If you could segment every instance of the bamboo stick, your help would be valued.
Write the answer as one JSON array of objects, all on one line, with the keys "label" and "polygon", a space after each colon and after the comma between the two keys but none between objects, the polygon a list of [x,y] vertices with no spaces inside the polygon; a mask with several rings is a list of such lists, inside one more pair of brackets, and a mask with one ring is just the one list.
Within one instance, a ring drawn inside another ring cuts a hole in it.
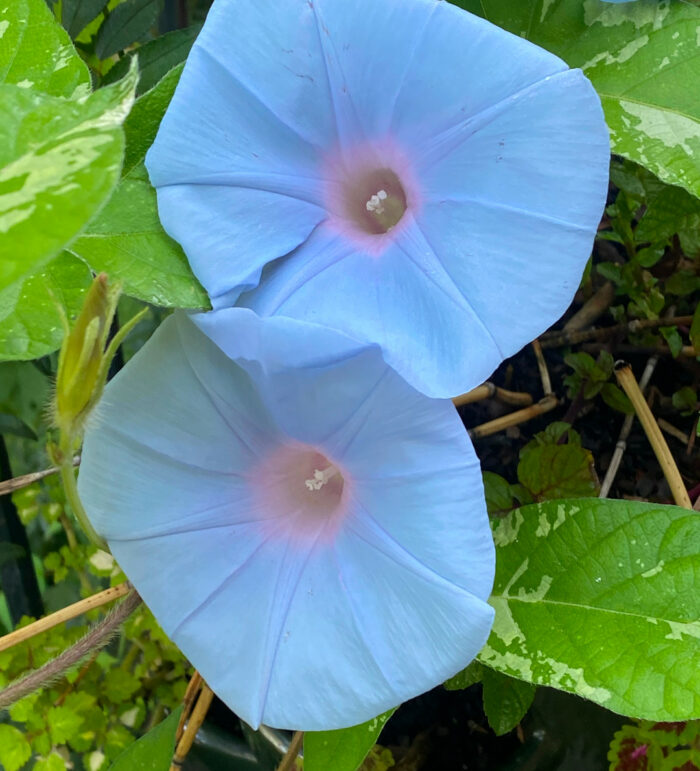
[{"label": "bamboo stick", "polygon": [[0,652],[8,649],[64,622],[74,618],[88,611],[111,602],[127,594],[132,588],[128,581],[107,589],[59,610],[26,626],[16,630],[0,638]]},{"label": "bamboo stick", "polygon": [[472,438],[481,438],[498,432],[527,421],[552,410],[558,405],[558,399],[552,394],[545,397],[537,403],[526,408],[514,412],[491,421],[486,422],[469,430],[469,433]]},{"label": "bamboo stick", "polygon": [[628,363],[620,361],[615,365],[615,373],[618,383],[624,390],[631,402],[660,464],[676,504],[685,508],[691,509],[692,505],[686,489],[667,443],[647,403]]},{"label": "bamboo stick", "polygon": [[197,733],[205,718],[214,696],[213,692],[204,681],[201,686],[201,691],[181,738],[177,745],[169,771],[181,771],[182,765],[194,742]]},{"label": "bamboo stick", "polygon": [[287,751],[276,771],[293,771],[296,765],[296,761],[303,744],[303,731],[296,731],[294,735]]}]

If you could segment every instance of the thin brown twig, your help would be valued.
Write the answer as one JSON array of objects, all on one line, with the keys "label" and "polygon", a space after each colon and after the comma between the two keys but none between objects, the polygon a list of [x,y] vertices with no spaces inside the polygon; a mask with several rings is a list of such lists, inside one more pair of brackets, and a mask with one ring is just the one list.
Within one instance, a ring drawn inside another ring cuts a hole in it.
[{"label": "thin brown twig", "polygon": [[109,588],[77,602],[14,631],[0,637],[0,651],[3,651],[54,627],[64,622],[77,617],[88,611],[109,603],[127,594],[133,588],[127,581]]},{"label": "thin brown twig", "polygon": [[187,755],[191,748],[197,733],[205,718],[214,696],[213,692],[204,681],[201,686],[201,691],[181,737],[177,744],[170,768],[170,771],[180,771]]},{"label": "thin brown twig", "polygon": [[517,406],[527,406],[533,403],[533,398],[529,393],[511,391],[507,389],[499,387],[488,381],[472,390],[451,399],[456,406],[461,406],[493,397],[505,403]]},{"label": "thin brown twig", "polygon": [[607,281],[596,291],[568,321],[564,326],[563,331],[566,333],[572,333],[584,329],[594,322],[609,308],[613,301],[615,296],[615,288],[611,281]]},{"label": "thin brown twig", "polygon": [[[12,493],[18,490],[28,486],[49,476],[59,473],[59,467],[50,467],[50,468],[16,477],[6,480],[0,482],[0,496]],[[80,456],[76,455],[73,460],[73,465],[77,467],[80,463]]]},{"label": "thin brown twig", "polygon": [[610,326],[586,330],[565,331],[558,331],[547,333],[541,336],[540,341],[543,349],[591,341],[603,341],[619,333],[632,332],[656,328],[663,326],[688,325],[692,323],[692,316],[679,316],[670,318],[650,319],[639,319]]},{"label": "thin brown twig", "polygon": [[532,340],[532,345],[536,360],[542,384],[544,396],[547,396],[553,393],[550,375],[542,349],[542,347],[538,339]]},{"label": "thin brown twig", "polygon": [[484,423],[469,430],[469,433],[472,438],[481,438],[498,432],[532,419],[552,410],[557,406],[558,400],[554,394],[545,397],[535,404],[523,409]]},{"label": "thin brown twig", "polygon": [[660,464],[676,504],[685,508],[691,509],[692,505],[679,471],[661,431],[643,395],[629,364],[621,361],[615,364],[615,373],[618,383],[626,393],[632,404]]},{"label": "thin brown twig", "polygon": [[[694,358],[700,355],[700,350],[697,349],[690,345],[682,347],[679,352],[675,355],[667,345],[649,346],[640,346],[624,344],[615,344],[613,348],[614,353],[625,355],[650,355],[673,356],[676,358]],[[581,350],[593,354],[600,352],[602,350],[610,350],[610,345],[606,343],[589,343],[581,345]]]},{"label": "thin brown twig", "polygon": [[658,418],[657,421],[659,426],[664,432],[673,437],[682,443],[687,447],[689,440],[689,436],[685,434],[675,426],[662,418]]},{"label": "thin brown twig", "polygon": [[295,768],[296,760],[302,747],[304,733],[301,731],[296,731],[291,741],[288,749],[277,768],[277,771],[291,771]]},{"label": "thin brown twig", "polygon": [[[627,446],[627,440],[632,428],[634,420],[634,414],[630,414],[625,416],[615,448],[600,489],[599,497],[604,498],[608,495],[616,476],[625,451]],[[639,387],[644,394],[657,364],[659,360],[657,356],[652,356],[648,360],[644,371],[639,383]]]},{"label": "thin brown twig", "polygon": [[49,685],[93,651],[106,645],[129,615],[141,604],[142,600],[137,592],[133,591],[101,621],[93,626],[85,636],[46,664],[6,687],[0,693],[0,709],[6,708],[32,692]]},{"label": "thin brown twig", "polygon": [[175,736],[175,744],[179,743],[184,731],[185,725],[189,717],[196,698],[202,686],[203,680],[200,674],[196,670],[189,682],[183,698],[183,709],[179,721]]}]

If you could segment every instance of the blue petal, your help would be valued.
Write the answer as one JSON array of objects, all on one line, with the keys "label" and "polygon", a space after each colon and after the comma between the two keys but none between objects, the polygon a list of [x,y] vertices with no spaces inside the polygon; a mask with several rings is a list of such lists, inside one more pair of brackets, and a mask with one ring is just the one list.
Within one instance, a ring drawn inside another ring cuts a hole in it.
[{"label": "blue petal", "polygon": [[[183,314],[174,314],[107,388],[100,418],[87,432],[79,483],[88,514],[159,621],[212,687],[246,722],[319,731],[356,724],[437,684],[463,667],[483,646],[494,614],[486,602],[493,581],[494,559],[477,462],[457,414],[448,402],[430,400],[416,392],[384,364],[377,346],[367,346],[325,328],[281,318],[262,319],[242,308],[193,317],[217,341],[217,346]],[[341,521],[323,520],[309,534],[289,530],[281,515],[267,518],[251,489],[251,464],[278,444],[320,438],[330,443],[347,478],[349,500]]]},{"label": "blue petal", "polygon": [[256,386],[280,429],[301,442],[328,446],[329,440],[351,421],[361,403],[373,401],[375,384],[389,372],[377,346],[359,342],[322,326],[279,317],[263,320],[249,309],[231,308],[214,312],[191,315],[192,321],[232,359],[238,362],[255,382]]},{"label": "blue petal", "polygon": [[183,245],[194,271],[214,300],[230,293],[235,298],[240,286],[257,283],[262,265],[296,247],[325,215],[319,207],[321,175],[318,145],[329,146],[336,138],[330,96],[314,15],[307,3],[283,2],[271,14],[253,0],[217,0],[189,57],[174,96],[146,159],[151,180],[158,190],[159,212],[166,231]]},{"label": "blue petal", "polygon": [[[404,82],[394,106],[391,128],[409,147],[419,151],[422,144],[466,117],[474,115],[550,75],[568,69],[562,60],[545,50],[447,2],[436,0],[435,10],[407,67]],[[392,0],[398,7],[406,4],[400,0]]]},{"label": "blue petal", "polygon": [[600,102],[588,80],[577,70],[570,70],[543,81],[503,104],[470,120],[448,138],[436,138],[426,152],[422,174],[428,192],[423,210],[417,215],[418,224],[442,264],[482,322],[482,328],[465,331],[470,340],[487,334],[497,345],[503,357],[510,356],[556,321],[570,304],[589,256],[604,204],[608,183],[609,149]]},{"label": "blue petal", "polygon": [[[369,533],[359,521],[340,535],[333,553],[320,549],[309,558],[283,625],[262,721],[275,726],[306,727],[311,730],[354,725],[444,681],[465,666],[486,642],[494,613],[483,597],[479,599],[421,565],[401,548]],[[316,672],[316,697],[292,709],[287,694],[304,692],[310,672]]]},{"label": "blue petal", "polygon": [[413,223],[379,257],[362,251],[346,252],[342,240],[322,226],[296,251],[269,269],[263,283],[240,298],[239,304],[264,315],[276,314],[324,325],[343,331],[358,340],[374,341],[382,347],[387,363],[417,389],[429,396],[444,397],[458,394],[482,382],[504,357],[478,316]]},{"label": "blue petal", "polygon": [[180,184],[158,188],[157,193],[160,218],[165,230],[183,246],[193,271],[210,295],[214,308],[232,304],[243,290],[257,285],[264,265],[301,244],[325,214],[321,209],[298,199],[267,191],[231,186]]},{"label": "blue petal", "polygon": [[274,426],[247,378],[240,370],[220,367],[227,358],[185,319],[177,314],[161,325],[150,342],[109,385],[86,434],[78,488],[95,529],[107,539],[149,536],[240,521],[250,499],[240,474],[266,452],[277,436]]}]

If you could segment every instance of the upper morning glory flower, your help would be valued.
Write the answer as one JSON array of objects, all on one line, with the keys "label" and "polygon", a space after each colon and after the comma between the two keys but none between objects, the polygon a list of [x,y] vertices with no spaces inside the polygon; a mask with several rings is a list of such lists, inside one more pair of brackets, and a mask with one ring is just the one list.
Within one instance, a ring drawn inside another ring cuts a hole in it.
[{"label": "upper morning glory flower", "polygon": [[162,626],[216,692],[248,724],[315,730],[355,725],[447,679],[474,657],[486,640],[494,614],[487,602],[494,575],[494,550],[486,513],[478,460],[451,402],[429,399],[410,387],[385,364],[377,347],[360,344],[330,329],[282,318],[261,319],[245,308],[192,317],[180,313],[166,320],[152,338],[107,387],[84,444],[78,487],[91,521]]},{"label": "upper morning glory flower", "polygon": [[599,100],[585,76],[548,52],[442,0],[215,0],[146,161],[165,229],[180,242],[216,308],[237,302],[263,315],[282,315],[335,327],[356,339],[380,343],[387,361],[415,387],[431,396],[452,396],[481,382],[500,362],[554,322],[570,303],[588,257],[607,191],[609,141]]}]

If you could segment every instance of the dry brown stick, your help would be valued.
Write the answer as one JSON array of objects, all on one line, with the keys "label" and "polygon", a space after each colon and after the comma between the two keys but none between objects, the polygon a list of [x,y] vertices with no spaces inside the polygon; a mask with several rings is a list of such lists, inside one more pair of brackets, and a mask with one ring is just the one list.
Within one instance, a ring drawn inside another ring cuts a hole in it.
[{"label": "dry brown stick", "polygon": [[491,421],[486,422],[469,430],[469,433],[472,438],[478,438],[493,434],[532,419],[552,410],[557,406],[558,400],[555,395],[550,394],[538,402],[524,409],[519,410]]},{"label": "dry brown stick", "polygon": [[[12,493],[18,490],[28,486],[42,479],[51,475],[56,474],[61,470],[57,467],[52,467],[44,470],[23,475],[6,480],[0,482],[0,496]],[[73,463],[74,467],[80,464],[80,455],[74,457]]]},{"label": "dry brown stick", "polygon": [[547,396],[553,393],[551,384],[551,380],[546,362],[539,339],[535,339],[532,343],[533,350],[535,355],[542,385],[544,395]]},{"label": "dry brown stick", "polygon": [[189,682],[183,698],[183,709],[179,721],[175,737],[175,744],[179,743],[184,731],[185,725],[189,717],[196,697],[202,686],[203,680],[200,674],[196,670]]},{"label": "dry brown stick", "polygon": [[683,443],[687,447],[689,440],[689,436],[685,434],[678,428],[660,417],[657,421],[660,428],[666,433]]},{"label": "dry brown stick", "polygon": [[[599,497],[603,498],[607,497],[614,481],[627,445],[627,439],[630,433],[635,416],[631,414],[626,416],[620,431],[613,455],[609,464],[599,492]],[[657,356],[651,356],[647,362],[646,366],[639,384],[641,391],[644,393],[652,376],[659,359]]]},{"label": "dry brown stick", "polygon": [[137,592],[133,591],[101,621],[93,626],[85,636],[46,664],[0,691],[0,709],[4,709],[30,693],[47,686],[93,651],[106,645],[122,624],[142,601]]},{"label": "dry brown stick", "polygon": [[111,602],[127,594],[132,588],[128,581],[105,590],[65,607],[26,626],[18,629],[0,638],[0,651],[3,651],[88,611]]},{"label": "dry brown stick", "polygon": [[678,469],[664,437],[641,391],[629,364],[625,362],[620,361],[615,364],[615,373],[618,383],[624,390],[631,402],[649,440],[671,490],[672,495],[677,505],[690,509],[692,505]]},{"label": "dry brown stick", "polygon": [[480,401],[492,397],[495,392],[495,387],[491,382],[486,382],[465,393],[457,396],[452,399],[455,406],[460,406]]},{"label": "dry brown stick", "polygon": [[572,333],[584,329],[594,322],[609,308],[613,301],[615,296],[615,288],[613,284],[608,281],[595,292],[569,320],[564,326],[563,331],[567,333]]},{"label": "dry brown stick", "polygon": [[180,771],[187,755],[191,748],[197,733],[205,718],[214,696],[213,692],[204,681],[201,686],[201,691],[182,735],[177,745],[169,771]]},{"label": "dry brown stick", "polygon": [[296,761],[303,744],[303,731],[296,731],[293,736],[288,749],[277,768],[277,771],[292,771],[295,767]]},{"label": "dry brown stick", "polygon": [[559,331],[543,334],[540,339],[543,349],[597,340],[604,340],[621,332],[634,332],[646,329],[657,328],[661,326],[688,325],[692,323],[692,316],[679,316],[670,318],[650,319],[640,319],[605,327],[587,330],[568,332],[570,331]]},{"label": "dry brown stick", "polygon": [[460,406],[472,403],[493,397],[505,403],[518,406],[526,406],[533,403],[533,399],[530,394],[523,392],[518,392],[512,391],[496,386],[488,381],[466,393],[453,398],[453,402],[456,406]]},{"label": "dry brown stick", "polygon": [[[671,349],[667,345],[649,346],[639,346],[624,344],[614,345],[614,353],[625,355],[645,355],[650,356],[654,355],[669,356],[673,356]],[[694,358],[700,355],[700,350],[689,345],[682,347],[675,358]],[[608,344],[600,343],[589,343],[581,345],[581,350],[593,354],[600,352],[602,350],[609,350]]]}]

